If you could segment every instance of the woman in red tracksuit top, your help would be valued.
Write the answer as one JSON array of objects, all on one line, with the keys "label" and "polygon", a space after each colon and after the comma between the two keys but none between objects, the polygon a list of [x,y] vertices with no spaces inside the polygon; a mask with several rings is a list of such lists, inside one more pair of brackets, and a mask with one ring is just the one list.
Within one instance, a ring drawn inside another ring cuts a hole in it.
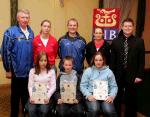
[{"label": "woman in red tracksuit top", "polygon": [[35,37],[33,41],[33,48],[34,62],[35,64],[36,56],[37,56],[39,52],[43,51],[47,53],[48,57],[49,64],[52,65],[50,66],[55,68],[55,60],[57,56],[58,47],[58,43],[56,39],[50,34],[51,24],[52,23],[48,20],[43,20],[41,23],[41,29],[40,34]]}]

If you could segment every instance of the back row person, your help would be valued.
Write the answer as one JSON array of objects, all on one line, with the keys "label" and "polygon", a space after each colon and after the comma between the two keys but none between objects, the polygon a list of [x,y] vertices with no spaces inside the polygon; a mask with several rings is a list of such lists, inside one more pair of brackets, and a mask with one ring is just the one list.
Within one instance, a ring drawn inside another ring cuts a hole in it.
[{"label": "back row person", "polygon": [[96,27],[93,32],[93,38],[86,46],[86,53],[85,57],[86,55],[86,60],[89,66],[91,63],[91,62],[93,55],[97,52],[103,52],[104,56],[105,54],[106,60],[106,64],[109,65],[110,61],[110,47],[109,43],[106,42],[103,38],[104,34],[102,28],[100,28]]},{"label": "back row person", "polygon": [[74,18],[70,18],[72,19],[69,19],[67,23],[68,31],[65,35],[60,38],[58,42],[59,42],[59,49],[58,54],[60,58],[60,63],[59,65],[60,71],[64,71],[63,64],[62,66],[63,59],[65,56],[69,56],[73,57],[74,60],[73,69],[77,71],[78,74],[82,75],[84,67],[84,63],[85,53],[86,42],[84,38],[80,36],[81,35],[77,32],[78,26],[78,21]]},{"label": "back row person", "polygon": [[13,117],[18,117],[19,109],[19,103],[21,100],[22,108],[22,112],[28,99],[28,91],[27,87],[28,83],[28,77],[30,69],[33,67],[33,54],[32,41],[34,37],[33,31],[32,30],[28,24],[30,19],[30,14],[28,10],[22,9],[17,12],[17,24],[11,27],[6,30],[3,37],[2,48],[2,57],[4,68],[6,72],[6,78],[10,78],[11,80],[11,111],[10,116]]},{"label": "back row person", "polygon": [[137,107],[137,94],[138,88],[142,85],[140,85],[144,77],[144,73],[145,57],[145,53],[144,40],[137,37],[133,35],[134,27],[134,23],[132,19],[130,18],[126,18],[128,19],[124,19],[122,23],[122,29],[120,33],[117,38],[112,41],[111,50],[111,62],[110,67],[114,73],[115,75],[118,86],[118,93],[116,97],[115,104],[116,109],[118,113],[118,116],[121,116],[121,106],[122,98],[124,95],[125,103],[125,117],[136,117]]},{"label": "back row person", "polygon": [[50,34],[51,26],[51,22],[48,20],[43,20],[41,23],[41,29],[40,34],[39,34],[34,38],[33,43],[33,47],[34,59],[34,63],[36,62],[36,58],[39,52],[43,51],[47,53],[48,57],[48,61],[52,69],[53,68],[54,68],[56,72],[55,60],[57,56],[58,48],[58,43],[56,39]]}]

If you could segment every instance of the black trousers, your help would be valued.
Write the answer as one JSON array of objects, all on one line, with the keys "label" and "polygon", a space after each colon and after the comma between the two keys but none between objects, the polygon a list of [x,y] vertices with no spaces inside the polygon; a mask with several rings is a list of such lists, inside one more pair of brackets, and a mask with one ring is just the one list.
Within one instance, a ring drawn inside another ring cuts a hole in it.
[{"label": "black trousers", "polygon": [[121,80],[117,82],[118,86],[118,92],[116,97],[114,101],[114,103],[117,113],[118,113],[118,117],[121,117],[121,106],[123,101],[125,105],[125,117],[136,117],[137,107],[137,92],[138,86],[139,84],[130,83],[125,80],[126,76],[126,72],[125,71],[122,77],[121,78],[123,79],[119,79]]},{"label": "black trousers", "polygon": [[23,111],[23,110],[27,101],[29,96],[28,91],[28,77],[24,78],[20,77],[16,77],[14,74],[11,80],[11,112],[10,117],[18,117],[19,111],[19,104],[21,100],[22,108],[22,113]]}]

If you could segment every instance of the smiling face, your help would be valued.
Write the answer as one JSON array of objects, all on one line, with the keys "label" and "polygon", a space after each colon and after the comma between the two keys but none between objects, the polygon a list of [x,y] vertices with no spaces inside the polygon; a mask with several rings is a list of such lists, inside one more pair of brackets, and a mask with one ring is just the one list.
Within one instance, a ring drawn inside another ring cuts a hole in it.
[{"label": "smiling face", "polygon": [[124,35],[128,37],[132,35],[134,30],[134,26],[132,22],[124,22],[122,26],[122,28]]},{"label": "smiling face", "polygon": [[96,55],[94,59],[94,63],[97,68],[99,68],[103,67],[104,63],[103,57],[100,55]]},{"label": "smiling face", "polygon": [[73,65],[73,64],[72,60],[65,60],[63,66],[65,70],[66,73],[70,73],[72,71]]},{"label": "smiling face", "polygon": [[78,25],[77,21],[73,20],[69,20],[71,21],[68,21],[67,28],[68,26],[68,31],[70,35],[76,35],[77,29],[78,29]]},{"label": "smiling face", "polygon": [[96,40],[102,39],[103,33],[102,29],[100,28],[96,28],[93,34],[94,35],[94,39],[98,39]]},{"label": "smiling face", "polygon": [[26,28],[29,23],[30,18],[29,14],[23,12],[19,12],[17,16],[17,20],[19,24],[23,29]]},{"label": "smiling face", "polygon": [[41,25],[41,33],[44,34],[49,34],[50,32],[51,26],[50,22],[46,21],[44,21]]},{"label": "smiling face", "polygon": [[40,58],[39,62],[39,66],[41,70],[46,69],[47,63],[48,63],[46,55],[44,55]]}]

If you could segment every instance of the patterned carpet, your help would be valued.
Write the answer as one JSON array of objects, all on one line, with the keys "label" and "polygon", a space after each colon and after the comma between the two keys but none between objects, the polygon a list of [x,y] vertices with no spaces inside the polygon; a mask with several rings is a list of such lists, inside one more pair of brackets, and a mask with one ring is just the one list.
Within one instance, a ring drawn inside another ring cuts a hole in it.
[{"label": "patterned carpet", "polygon": [[10,86],[8,85],[6,86],[0,86],[0,117],[9,117],[10,111]]},{"label": "patterned carpet", "polygon": [[[0,117],[9,117],[10,115],[10,85],[0,85]],[[20,117],[22,117],[20,113],[19,116]]]}]

